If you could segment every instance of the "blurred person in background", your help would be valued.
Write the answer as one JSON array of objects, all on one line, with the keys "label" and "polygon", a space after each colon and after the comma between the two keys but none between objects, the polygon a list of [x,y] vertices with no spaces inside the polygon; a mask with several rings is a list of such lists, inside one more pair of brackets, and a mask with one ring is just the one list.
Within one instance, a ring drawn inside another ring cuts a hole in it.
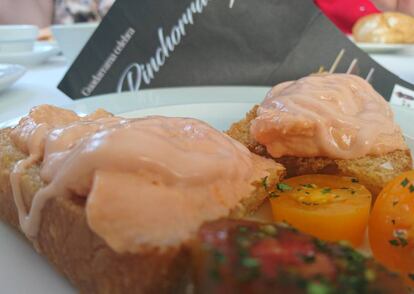
[{"label": "blurred person in background", "polygon": [[338,0],[315,0],[315,2],[330,20],[336,24],[344,33],[349,34],[351,33],[354,23],[360,18],[367,15],[380,12],[380,10],[387,11],[398,11],[404,13],[409,14],[414,16],[414,0]]},{"label": "blurred person in background", "polygon": [[0,24],[30,24],[35,25],[39,27],[44,27],[48,26],[52,23],[54,12],[53,0],[0,0]]},{"label": "blurred person in background", "polygon": [[55,0],[55,13],[54,17],[55,23],[66,24],[70,23],[87,22],[91,22],[100,21],[102,18],[108,11],[114,2],[116,0]]},{"label": "blurred person in background", "polygon": [[115,0],[0,0],[0,24],[32,24],[42,28],[47,27],[54,23],[61,24],[67,24],[81,22],[99,21],[107,12]]}]

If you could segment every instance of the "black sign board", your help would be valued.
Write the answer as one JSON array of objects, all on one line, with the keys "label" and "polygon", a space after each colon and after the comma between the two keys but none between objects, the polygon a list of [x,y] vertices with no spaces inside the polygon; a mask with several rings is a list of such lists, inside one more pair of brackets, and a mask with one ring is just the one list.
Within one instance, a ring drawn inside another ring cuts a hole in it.
[{"label": "black sign board", "polygon": [[127,91],[136,91],[147,88],[207,85],[260,85],[271,86],[283,81],[299,78],[317,71],[321,67],[328,68],[343,49],[345,53],[335,72],[345,72],[354,59],[358,60],[358,74],[365,76],[374,69],[371,83],[388,101],[396,84],[414,90],[414,86],[402,80],[382,67],[358,48],[332,24],[310,0],[118,0],[114,5],[67,73],[58,87],[72,99],[83,98],[99,94]]}]

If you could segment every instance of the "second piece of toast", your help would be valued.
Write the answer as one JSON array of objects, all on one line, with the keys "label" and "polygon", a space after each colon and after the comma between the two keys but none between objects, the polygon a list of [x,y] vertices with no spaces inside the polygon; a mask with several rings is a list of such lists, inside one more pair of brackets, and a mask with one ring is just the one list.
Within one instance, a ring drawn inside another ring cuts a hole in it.
[{"label": "second piece of toast", "polygon": [[[354,159],[335,159],[324,157],[305,157],[283,156],[279,158],[272,158],[285,166],[288,178],[290,177],[307,174],[331,174],[355,177],[371,191],[375,196],[380,192],[387,182],[399,174],[412,168],[412,159],[409,150],[398,150],[378,156],[369,155]],[[233,124],[227,132],[228,135],[242,143],[252,152],[265,157],[271,158],[273,157],[266,151],[266,147],[256,142],[250,133],[251,122],[257,117],[258,104],[252,110],[247,113],[244,119]]]}]

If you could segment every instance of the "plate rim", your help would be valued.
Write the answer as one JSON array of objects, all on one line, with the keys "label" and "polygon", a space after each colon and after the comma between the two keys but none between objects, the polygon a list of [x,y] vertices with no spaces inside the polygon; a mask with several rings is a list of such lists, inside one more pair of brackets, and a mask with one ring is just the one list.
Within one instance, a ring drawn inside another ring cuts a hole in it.
[{"label": "plate rim", "polygon": [[[92,96],[84,99],[72,100],[72,101],[54,105],[72,110],[78,113],[87,113],[92,112],[98,108],[102,108],[117,115],[121,113],[147,108],[151,108],[163,106],[190,104],[186,101],[187,99],[177,99],[180,92],[203,92],[208,91],[225,92],[230,95],[224,99],[221,97],[199,97],[196,101],[192,95],[191,104],[197,104],[210,102],[221,103],[237,103],[242,102],[261,103],[265,94],[272,88],[269,86],[216,86],[168,87],[143,89],[138,92],[132,92],[112,93]],[[16,124],[20,118],[27,114],[27,112],[17,115],[13,118],[0,121],[0,128],[10,127]],[[238,97],[230,97],[235,95],[236,91],[243,90],[243,93],[249,92],[256,92],[261,91],[264,95],[260,97],[250,96],[241,101]],[[122,103],[113,103],[116,101]]]},{"label": "plate rim", "polygon": [[35,42],[35,43],[32,50],[30,51],[14,52],[0,53],[0,59],[7,58],[24,58],[36,56],[40,56],[42,54],[49,54],[51,52],[57,51],[60,49],[55,45],[43,42]]},{"label": "plate rim", "polygon": [[[57,106],[69,109],[79,113],[88,113],[100,108],[102,108],[117,115],[123,113],[142,109],[176,105],[191,104],[214,103],[238,103],[243,102],[254,103],[258,103],[262,102],[266,93],[272,88],[269,86],[249,86],[243,85],[241,86],[203,86],[181,87],[169,87],[145,89],[135,92],[112,93],[92,96],[84,99],[75,100],[68,103],[64,103]],[[389,104],[393,111],[395,120],[396,112],[402,112],[406,118],[412,116],[414,126],[414,111],[401,106]],[[195,100],[193,96],[190,96],[191,102],[187,102],[189,98],[176,99],[182,92],[193,93],[201,92],[204,93],[209,90],[212,96],[207,95],[199,97]],[[24,114],[19,116],[0,122],[0,128],[9,127],[15,124]],[[264,93],[261,97],[248,96],[249,92],[260,92]],[[239,91],[243,91],[245,98],[234,97]],[[414,137],[414,129],[408,135]],[[217,97],[213,96],[217,93],[221,94]],[[226,94],[227,96],[223,99]]]},{"label": "plate rim", "polygon": [[354,37],[350,34],[348,37],[350,41],[352,41],[355,45],[361,49],[370,53],[379,53],[396,52],[408,50],[412,48],[414,48],[414,43],[385,43],[365,42],[361,42],[355,41]]},{"label": "plate rim", "polygon": [[5,65],[11,67],[9,68],[14,68],[14,72],[7,74],[3,76],[0,75],[0,92],[1,92],[6,89],[12,85],[24,75],[27,71],[26,67],[16,64],[0,64],[0,66]]}]

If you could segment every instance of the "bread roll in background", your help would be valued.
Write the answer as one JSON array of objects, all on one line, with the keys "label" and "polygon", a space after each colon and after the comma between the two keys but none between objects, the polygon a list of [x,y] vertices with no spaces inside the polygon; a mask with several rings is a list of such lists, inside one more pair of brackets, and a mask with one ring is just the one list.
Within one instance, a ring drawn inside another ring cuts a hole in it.
[{"label": "bread roll in background", "polygon": [[353,28],[353,36],[356,42],[382,43],[414,43],[414,17],[396,12],[384,12],[386,13],[373,14],[363,17],[357,21]]},{"label": "bread roll in background", "polygon": [[51,41],[53,40],[53,36],[50,27],[46,27],[39,30],[38,41]]}]

